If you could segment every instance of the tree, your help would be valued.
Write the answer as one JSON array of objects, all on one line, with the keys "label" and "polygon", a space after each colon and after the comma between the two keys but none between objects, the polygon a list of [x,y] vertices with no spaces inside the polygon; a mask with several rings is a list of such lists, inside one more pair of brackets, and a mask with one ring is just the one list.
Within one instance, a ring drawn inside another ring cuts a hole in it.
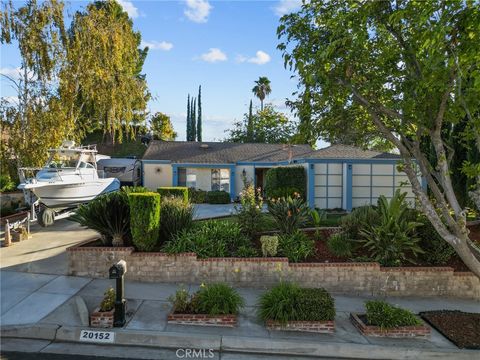
[{"label": "tree", "polygon": [[270,105],[266,105],[264,109],[259,111],[252,116],[253,130],[253,138],[249,133],[248,127],[249,115],[244,113],[244,120],[240,122],[236,122],[233,129],[228,130],[229,135],[226,140],[229,142],[239,142],[244,143],[248,142],[265,143],[289,143],[294,132],[295,126],[283,113],[277,111]]},{"label": "tree", "polygon": [[271,92],[270,80],[266,77],[259,77],[259,79],[255,81],[255,85],[252,89],[253,94],[260,99],[261,103],[261,110],[263,110],[263,104],[264,100]]},{"label": "tree", "polygon": [[186,139],[187,141],[191,141],[191,119],[190,100],[190,96],[188,93],[187,100],[187,110],[186,129]]},{"label": "tree", "polygon": [[196,129],[197,133],[197,141],[201,142],[202,140],[202,114],[201,95],[201,86],[199,86],[198,97],[198,108],[197,123],[197,127]]},{"label": "tree", "polygon": [[253,113],[252,100],[250,100],[249,109],[247,120],[246,131],[246,142],[253,142],[254,140],[254,118]]},{"label": "tree", "polygon": [[146,105],[150,97],[145,79],[141,72],[148,48],[140,49],[141,37],[140,33],[133,30],[133,24],[128,15],[115,0],[96,1],[88,5],[85,11],[77,11],[70,26],[65,66],[59,74],[60,84],[59,91],[62,101],[66,108],[69,120],[76,124],[76,131],[84,134],[99,128],[109,135],[112,142],[121,141],[125,131],[128,137],[133,135],[132,126],[142,122],[146,116]]},{"label": "tree", "polygon": [[152,131],[154,139],[166,141],[173,141],[177,138],[177,133],[175,132],[169,116],[161,112],[157,112],[151,117],[150,122],[150,130]]},{"label": "tree", "polygon": [[191,120],[191,124],[192,134],[191,141],[196,141],[196,98],[195,98],[193,99],[192,100],[192,104],[191,109],[192,113]]},{"label": "tree", "polygon": [[[283,41],[279,46],[287,65],[296,71],[303,86],[307,84],[314,95],[313,101],[328,109],[328,104],[355,104],[355,109],[364,112],[360,123],[349,123],[356,130],[370,128],[382,136],[398,149],[403,162],[402,167],[408,177],[422,210],[442,238],[451,245],[471,271],[480,276],[480,250],[470,241],[466,221],[466,211],[460,206],[452,185],[450,158],[442,129],[452,127],[466,116],[468,120],[467,128],[480,139],[479,103],[480,91],[480,78],[478,45],[480,41],[480,10],[478,4],[473,2],[416,2],[403,0],[395,1],[321,0],[304,4],[299,12],[283,16],[277,33]],[[333,133],[343,126],[333,115],[324,128]],[[430,160],[422,146],[426,139],[431,140],[435,161]],[[432,197],[421,185],[418,173],[425,177]],[[480,141],[477,145],[480,152]]]}]

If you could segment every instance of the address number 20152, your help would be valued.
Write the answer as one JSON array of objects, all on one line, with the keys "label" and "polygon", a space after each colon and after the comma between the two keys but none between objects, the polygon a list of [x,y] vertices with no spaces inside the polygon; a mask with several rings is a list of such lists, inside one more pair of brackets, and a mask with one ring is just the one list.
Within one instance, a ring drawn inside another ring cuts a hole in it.
[{"label": "address number 20152", "polygon": [[81,330],[80,337],[80,341],[86,342],[105,343],[114,343],[115,333],[113,332],[101,331],[85,330]]}]

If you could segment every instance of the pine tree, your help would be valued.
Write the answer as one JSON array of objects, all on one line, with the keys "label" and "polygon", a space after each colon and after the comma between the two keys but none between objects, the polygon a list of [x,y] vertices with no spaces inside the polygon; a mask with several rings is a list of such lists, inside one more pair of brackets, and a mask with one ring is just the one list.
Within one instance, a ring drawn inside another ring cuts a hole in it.
[{"label": "pine tree", "polygon": [[199,86],[198,99],[198,106],[197,125],[197,129],[196,127],[197,135],[197,141],[201,142],[202,140],[202,116],[201,97],[201,86]]},{"label": "pine tree", "polygon": [[196,141],[196,98],[193,99],[192,114],[191,124],[192,132],[192,141]]},{"label": "pine tree", "polygon": [[191,141],[191,119],[190,100],[190,96],[188,93],[187,102],[187,109],[186,130],[186,139],[187,141]]},{"label": "pine tree", "polygon": [[252,100],[250,100],[249,110],[247,122],[247,142],[253,142],[254,140],[254,130],[253,117]]}]

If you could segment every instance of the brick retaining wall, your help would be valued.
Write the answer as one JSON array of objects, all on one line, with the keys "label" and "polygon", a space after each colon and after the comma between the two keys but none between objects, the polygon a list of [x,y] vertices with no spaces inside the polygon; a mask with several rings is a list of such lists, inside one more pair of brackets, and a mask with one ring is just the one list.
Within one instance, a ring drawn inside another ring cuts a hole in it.
[{"label": "brick retaining wall", "polygon": [[108,278],[108,269],[115,262],[122,259],[129,265],[126,279],[140,281],[182,283],[223,282],[238,286],[265,288],[283,281],[294,281],[303,286],[322,287],[332,292],[356,295],[423,296],[447,296],[480,300],[480,280],[472,272],[455,272],[450,267],[411,267],[383,268],[377,263],[289,263],[287,258],[220,258],[198,259],[194,253],[171,255],[163,253],[145,253],[135,252],[133,247],[114,248],[110,247],[87,247],[80,244],[67,249],[70,275]]}]

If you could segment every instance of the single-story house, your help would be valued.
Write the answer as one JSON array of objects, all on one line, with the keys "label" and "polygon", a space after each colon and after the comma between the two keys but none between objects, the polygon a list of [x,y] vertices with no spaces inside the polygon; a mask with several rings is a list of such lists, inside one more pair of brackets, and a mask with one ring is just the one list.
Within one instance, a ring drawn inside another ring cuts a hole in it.
[{"label": "single-story house", "polygon": [[230,193],[232,200],[236,198],[243,188],[242,176],[246,176],[257,187],[264,187],[265,174],[270,168],[280,166],[302,166],[306,169],[308,182],[307,187],[307,197],[310,206],[324,209],[341,208],[348,210],[366,204],[375,204],[381,194],[390,199],[397,188],[402,187],[411,202],[415,199],[406,174],[398,170],[396,166],[400,159],[399,155],[359,149],[353,146],[335,145],[314,151],[309,145],[298,145],[246,143],[163,141],[152,140],[149,145],[142,159],[142,180],[145,187],[153,189],[164,186],[185,186],[205,190],[223,190]]}]

